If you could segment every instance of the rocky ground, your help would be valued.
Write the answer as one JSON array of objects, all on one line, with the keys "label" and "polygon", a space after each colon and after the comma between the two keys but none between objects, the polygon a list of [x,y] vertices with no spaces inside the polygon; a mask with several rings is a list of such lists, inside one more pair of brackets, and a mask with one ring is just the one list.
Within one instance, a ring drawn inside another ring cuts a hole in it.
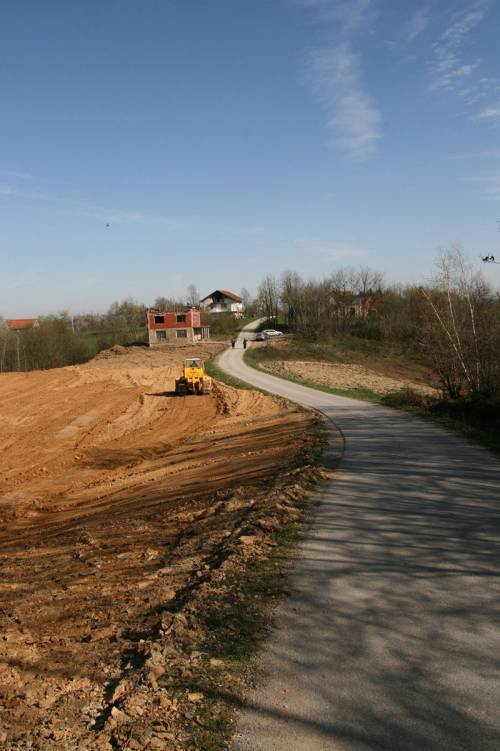
[{"label": "rocky ground", "polygon": [[[0,375],[0,566],[0,748],[8,750],[180,749],[189,747],[194,730],[213,720],[220,706],[212,701],[207,721],[207,692],[229,685],[231,666],[211,651],[206,612],[237,583],[239,575],[274,550],[276,532],[298,516],[297,504],[318,472],[312,459],[317,446],[311,417],[274,398],[217,384],[210,397],[173,397],[172,390],[183,357],[201,353],[188,347],[159,353],[138,347],[128,349],[117,347],[83,366],[40,372]],[[209,356],[218,346],[206,347],[201,354]]]}]

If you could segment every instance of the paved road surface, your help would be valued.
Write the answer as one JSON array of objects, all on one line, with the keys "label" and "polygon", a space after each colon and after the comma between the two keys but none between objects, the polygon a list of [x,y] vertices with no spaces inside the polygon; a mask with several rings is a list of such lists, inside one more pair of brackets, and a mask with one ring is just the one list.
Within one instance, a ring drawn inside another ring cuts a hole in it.
[{"label": "paved road surface", "polygon": [[[491,453],[437,427],[393,410],[312,390],[250,369],[242,361],[241,336],[237,349],[224,352],[219,365],[228,372],[255,385],[324,411],[342,431],[347,446],[334,480],[317,492],[322,500],[311,531],[300,550],[289,596],[277,611],[274,630],[259,660],[262,676],[239,719],[234,751],[500,751],[500,582],[499,558],[500,463]],[[340,445],[339,434],[332,428],[333,450]]]}]

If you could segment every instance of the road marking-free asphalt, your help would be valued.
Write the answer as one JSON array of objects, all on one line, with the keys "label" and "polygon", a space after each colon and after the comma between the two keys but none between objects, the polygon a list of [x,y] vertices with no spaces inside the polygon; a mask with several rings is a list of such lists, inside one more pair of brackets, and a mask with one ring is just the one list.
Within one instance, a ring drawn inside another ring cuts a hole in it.
[{"label": "road marking-free asphalt", "polygon": [[[239,717],[233,750],[243,751],[500,751],[500,461],[491,452],[439,427],[398,411],[310,389],[249,368],[243,361],[242,339],[253,335],[248,328],[239,337],[236,348],[225,351],[218,361],[224,371],[253,385],[324,412],[344,434],[346,449],[334,478],[317,489],[318,508],[311,528],[299,549],[287,596],[276,611],[273,631],[257,660],[259,679]],[[340,434],[331,426],[333,452],[338,454]]]}]

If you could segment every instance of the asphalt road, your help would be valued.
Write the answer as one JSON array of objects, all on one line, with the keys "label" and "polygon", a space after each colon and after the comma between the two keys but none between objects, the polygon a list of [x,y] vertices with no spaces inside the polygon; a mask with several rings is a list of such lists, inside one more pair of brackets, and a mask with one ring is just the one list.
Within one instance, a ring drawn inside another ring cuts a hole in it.
[{"label": "asphalt road", "polygon": [[230,374],[259,387],[323,411],[333,421],[331,458],[334,462],[345,441],[345,450],[334,479],[317,490],[320,504],[311,529],[298,554],[287,597],[277,611],[274,629],[258,660],[259,680],[239,718],[233,751],[500,751],[500,462],[492,453],[440,428],[397,411],[312,390],[251,369],[242,362],[241,336],[236,349],[223,352],[219,365]]}]

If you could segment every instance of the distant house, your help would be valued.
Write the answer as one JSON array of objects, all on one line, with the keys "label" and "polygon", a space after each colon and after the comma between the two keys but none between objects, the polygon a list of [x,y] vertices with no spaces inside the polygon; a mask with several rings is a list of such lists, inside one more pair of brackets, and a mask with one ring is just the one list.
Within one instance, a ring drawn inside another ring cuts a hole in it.
[{"label": "distant house", "polygon": [[228,312],[233,314],[238,317],[243,316],[244,306],[242,298],[230,291],[218,289],[199,301],[201,309],[210,314]]},{"label": "distant house", "polygon": [[6,324],[9,329],[13,331],[20,331],[35,328],[39,326],[38,318],[30,318],[28,319],[7,319]]},{"label": "distant house", "polygon": [[201,326],[201,318],[199,309],[191,307],[179,312],[169,312],[154,308],[148,309],[147,314],[149,341],[150,346],[155,347],[165,344],[183,344],[196,342],[209,339],[209,326]]},{"label": "distant house", "polygon": [[346,317],[351,316],[358,318],[364,318],[373,310],[374,304],[373,298],[368,295],[356,294],[348,290],[339,290],[332,293],[330,298],[330,302],[333,308],[338,314]]}]

